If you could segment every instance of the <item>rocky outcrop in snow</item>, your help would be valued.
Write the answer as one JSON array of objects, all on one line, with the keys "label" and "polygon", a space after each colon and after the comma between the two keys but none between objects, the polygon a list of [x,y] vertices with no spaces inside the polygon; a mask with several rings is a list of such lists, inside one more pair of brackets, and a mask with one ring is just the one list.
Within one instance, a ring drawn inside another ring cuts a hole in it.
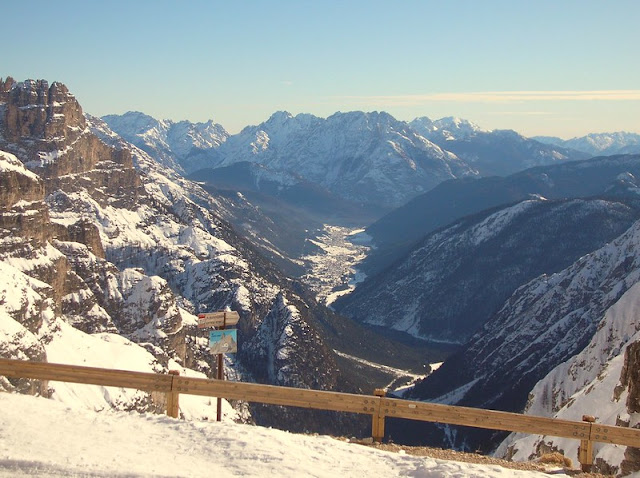
[{"label": "rocky outcrop in snow", "polygon": [[[583,414],[595,415],[598,423],[621,426],[640,427],[638,383],[640,336],[640,284],[634,284],[608,309],[599,323],[595,334],[587,346],[578,354],[551,370],[531,391],[525,412],[533,415],[554,417],[571,420],[580,420]],[[554,437],[526,436],[512,433],[500,446],[496,453],[519,459],[528,459],[551,449],[558,450],[575,461],[577,457],[577,441]],[[594,449],[596,467],[603,473],[621,473],[624,477],[632,471],[640,471],[640,462],[635,449],[595,442]]]}]

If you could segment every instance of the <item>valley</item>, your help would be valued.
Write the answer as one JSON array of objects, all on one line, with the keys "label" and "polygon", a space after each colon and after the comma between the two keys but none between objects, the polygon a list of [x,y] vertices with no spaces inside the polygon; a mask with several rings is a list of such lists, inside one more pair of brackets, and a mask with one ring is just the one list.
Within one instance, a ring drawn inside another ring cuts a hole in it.
[{"label": "valley", "polygon": [[300,260],[305,266],[305,273],[300,278],[316,295],[316,300],[321,303],[330,306],[337,298],[351,293],[367,276],[357,269],[358,264],[364,260],[371,246],[366,245],[366,241],[360,240],[356,242],[353,237],[359,235],[361,239],[364,229],[351,229],[338,226],[325,225],[321,234],[308,241],[317,248],[317,253],[303,256]]},{"label": "valley", "polygon": [[[159,373],[173,368],[191,376],[212,376],[217,368],[204,333],[197,328],[197,313],[227,309],[238,311],[239,352],[226,360],[228,378],[277,385],[370,394],[376,388],[411,399],[575,418],[591,389],[606,403],[598,420],[635,427],[640,423],[635,374],[638,339],[640,182],[640,154],[619,154],[590,158],[590,153],[527,138],[514,132],[487,130],[461,119],[399,121],[386,112],[337,113],[326,118],[279,111],[260,124],[230,135],[217,123],[171,122],[135,112],[98,118],[85,114],[73,94],[59,82],[0,80],[0,355],[11,358],[108,364]],[[421,442],[527,457],[560,443],[543,437],[531,439],[415,424],[389,426],[394,441]],[[225,405],[229,417],[266,426],[322,433],[367,432],[367,424],[355,418],[270,406]],[[1,379],[0,390],[43,395],[88,406],[91,399],[59,384]],[[102,393],[94,408],[149,411],[155,406],[149,393]],[[600,444],[595,453],[608,468],[640,467],[632,451],[618,452]],[[195,419],[211,416],[210,406],[196,404],[183,410],[184,418]],[[616,135],[616,148],[635,147],[633,136]],[[118,355],[126,364],[111,362]]]}]

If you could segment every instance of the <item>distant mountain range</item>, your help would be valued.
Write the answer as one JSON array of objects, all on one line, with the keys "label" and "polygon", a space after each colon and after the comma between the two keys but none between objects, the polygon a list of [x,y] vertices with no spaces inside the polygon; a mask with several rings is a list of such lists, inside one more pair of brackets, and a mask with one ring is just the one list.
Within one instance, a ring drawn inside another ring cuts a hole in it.
[{"label": "distant mountain range", "polygon": [[406,254],[426,235],[461,218],[481,211],[540,195],[548,199],[588,197],[605,193],[609,188],[626,179],[634,182],[640,175],[640,167],[636,156],[619,155],[611,157],[600,157],[584,161],[568,162],[528,169],[505,177],[469,178],[444,182],[423,195],[419,196],[370,225],[366,231],[372,238],[376,246],[362,267],[370,275],[382,270]]},{"label": "distant mountain range", "polygon": [[543,136],[533,137],[535,140],[552,145],[569,148],[587,153],[593,156],[623,154],[636,154],[640,153],[640,134],[624,132],[617,132],[613,133],[595,133],[567,140],[555,137]]},{"label": "distant mountain range", "polygon": [[187,121],[174,122],[170,120],[158,120],[142,113],[136,112],[130,112],[123,115],[107,115],[102,118],[112,130],[118,133],[122,138],[138,147],[152,156],[156,161],[178,172],[183,173],[206,166],[208,161],[207,153],[215,149],[227,140],[229,134],[222,126],[211,121],[204,123],[194,123]]},{"label": "distant mountain range", "polygon": [[484,130],[479,126],[466,120],[450,117],[434,121],[425,117],[415,119],[409,123],[413,128],[426,138],[443,148],[455,154],[477,171],[482,176],[503,176],[535,166],[546,165],[569,160],[587,159],[591,155],[561,144],[553,145],[527,138],[511,130]]},{"label": "distant mountain range", "polygon": [[[189,127],[180,122],[183,140],[166,132],[178,129],[169,122],[159,122],[139,113],[131,112],[121,116],[107,116],[103,118],[115,132],[149,152],[159,151],[165,164],[177,163],[185,173],[193,173],[200,167],[212,169],[229,168],[246,162],[260,167],[245,167],[241,181],[236,173],[218,175],[201,173],[212,186],[279,195],[290,204],[299,205],[301,195],[282,192],[306,184],[348,203],[360,204],[361,208],[345,220],[371,217],[372,211],[379,216],[446,180],[483,175],[504,175],[533,166],[588,158],[587,154],[562,147],[551,146],[523,137],[512,131],[486,131],[464,120],[449,118],[433,121],[423,117],[408,123],[400,121],[383,112],[365,113],[361,112],[337,113],[325,119],[307,114],[292,115],[286,112],[277,112],[261,125],[247,127],[235,135],[228,135],[213,126],[193,125]],[[317,203],[304,206],[309,211],[326,219],[326,212]],[[277,193],[262,188],[262,180],[266,176],[270,185],[277,184]],[[173,153],[171,160],[164,154],[173,148],[172,144],[178,144],[181,149]],[[209,135],[204,142],[195,132],[204,131]],[[215,144],[204,150],[201,144]],[[192,145],[188,152],[184,145]]]}]

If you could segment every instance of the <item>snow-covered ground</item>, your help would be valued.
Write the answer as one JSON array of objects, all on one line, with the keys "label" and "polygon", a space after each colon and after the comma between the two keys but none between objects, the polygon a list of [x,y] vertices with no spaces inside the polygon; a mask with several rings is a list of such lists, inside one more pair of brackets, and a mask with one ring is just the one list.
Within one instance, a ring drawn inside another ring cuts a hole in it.
[{"label": "snow-covered ground", "polygon": [[309,241],[319,248],[318,254],[311,254],[301,258],[309,272],[301,278],[315,292],[318,301],[328,306],[341,296],[348,294],[354,290],[357,284],[363,281],[367,277],[355,268],[366,256],[371,246],[362,239],[364,229],[353,229],[331,225],[325,225],[323,233],[314,240]]},{"label": "snow-covered ground", "polygon": [[308,436],[230,422],[184,421],[160,415],[107,411],[99,413],[71,408],[53,400],[0,392],[0,477],[49,476],[82,477],[217,477],[239,476],[316,477],[388,477],[400,476],[423,477],[511,477],[530,478],[548,476],[541,473],[506,469],[496,466],[479,465],[392,453],[343,442],[324,436]]}]

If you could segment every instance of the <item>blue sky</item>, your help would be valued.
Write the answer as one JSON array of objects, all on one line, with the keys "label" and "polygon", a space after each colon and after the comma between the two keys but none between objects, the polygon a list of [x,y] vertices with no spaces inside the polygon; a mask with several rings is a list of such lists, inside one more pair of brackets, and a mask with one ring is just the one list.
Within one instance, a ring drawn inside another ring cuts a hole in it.
[{"label": "blue sky", "polygon": [[168,1],[162,0],[60,1],[54,2],[35,0],[28,2],[6,2],[0,7],[4,42],[0,55],[0,77],[39,78],[66,83],[88,113],[98,115],[138,110],[159,118],[198,121],[213,119],[232,132],[264,121],[277,109],[326,117],[337,111],[387,111],[397,118],[460,116],[488,128],[511,128],[529,136],[543,134],[568,138],[592,132],[629,131],[640,133],[640,62],[638,58],[640,6],[639,0],[583,1],[566,0],[506,1],[455,0],[386,2],[371,1]]}]

